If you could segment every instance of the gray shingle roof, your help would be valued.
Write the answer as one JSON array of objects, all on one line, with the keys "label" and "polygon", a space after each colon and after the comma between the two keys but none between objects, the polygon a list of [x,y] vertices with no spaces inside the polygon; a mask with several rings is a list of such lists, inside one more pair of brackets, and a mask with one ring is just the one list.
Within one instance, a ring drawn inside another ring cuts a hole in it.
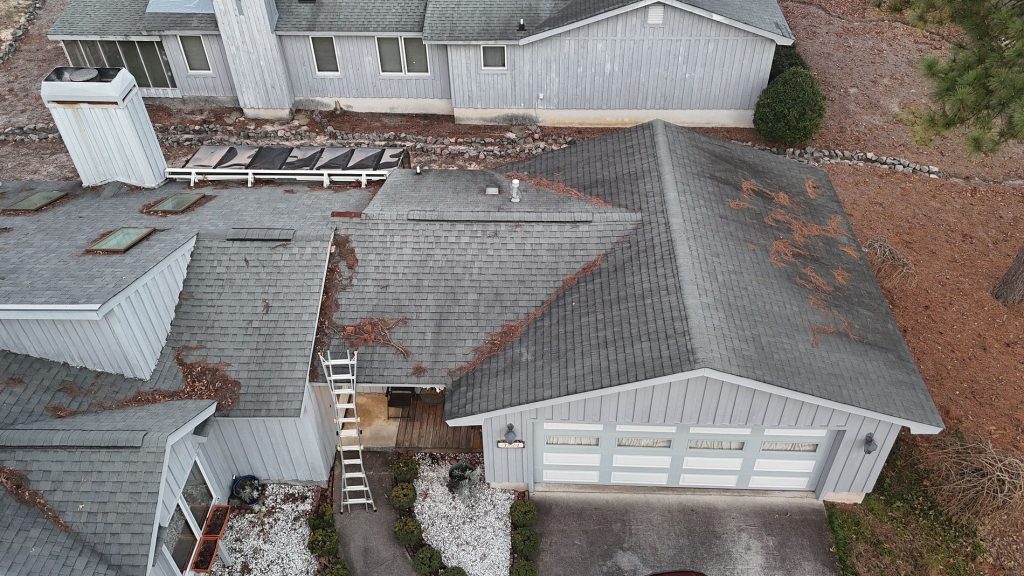
[{"label": "gray shingle roof", "polygon": [[192,31],[218,31],[215,14],[159,13],[146,13],[149,0],[72,0],[58,17],[48,33],[54,36],[126,36],[173,30]]},{"label": "gray shingle roof", "polygon": [[71,533],[61,532],[36,509],[21,505],[4,490],[0,490],[0,515],[5,521],[5,529],[0,532],[0,572],[7,574],[72,576],[71,575],[145,574],[156,516],[157,502],[167,437],[211,405],[209,401],[185,401],[85,415],[18,426],[15,430],[0,430],[0,464],[25,473],[32,489],[42,492],[48,503],[72,529]]},{"label": "gray shingle roof", "polygon": [[[600,268],[557,299],[548,313],[530,326],[519,340],[449,387],[445,416],[454,418],[662,376],[697,368],[710,368],[898,418],[941,427],[941,420],[865,260],[835,248],[857,245],[834,190],[824,171],[657,122],[588,141],[508,167],[513,170],[560,177],[575,188],[622,206],[638,208],[645,218],[637,233],[610,250]],[[848,274],[845,286],[826,298],[827,313],[809,301],[809,291],[794,280],[800,269],[773,266],[767,254],[771,243],[781,238],[780,228],[769,226],[755,209],[736,209],[728,201],[740,198],[744,178],[800,199],[801,217],[819,224],[837,217],[839,232],[835,245],[809,243],[811,264],[824,275],[841,268]],[[812,327],[836,324],[840,317],[852,322],[855,339],[841,334],[812,339]],[[816,181],[819,192],[811,199],[804,190],[807,179]]]},{"label": "gray shingle roof", "polygon": [[301,3],[294,0],[276,0],[279,15],[275,30],[281,32],[303,32],[376,33],[417,32],[422,31],[427,0],[398,0],[387,2],[380,2],[376,0],[319,0],[315,2]]},{"label": "gray shingle roof", "polygon": [[[429,0],[423,30],[425,41],[437,42],[514,41],[568,25],[614,10],[636,4],[636,0]],[[786,38],[794,37],[776,0],[690,0],[686,4]],[[524,19],[526,31],[518,31],[519,19]]]}]

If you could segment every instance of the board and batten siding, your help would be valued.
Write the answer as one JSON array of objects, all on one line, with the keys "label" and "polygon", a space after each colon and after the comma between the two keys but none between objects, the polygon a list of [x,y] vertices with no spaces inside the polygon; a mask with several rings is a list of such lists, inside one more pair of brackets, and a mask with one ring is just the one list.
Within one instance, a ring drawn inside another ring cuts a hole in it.
[{"label": "board and batten siding", "polygon": [[239,104],[247,113],[263,109],[273,111],[290,111],[293,103],[293,95],[288,78],[287,66],[278,39],[273,30],[277,17],[276,7],[272,1],[260,0],[213,0],[214,9]]},{"label": "board and batten siding", "polygon": [[752,110],[767,81],[776,42],[740,29],[666,5],[664,25],[656,26],[646,24],[646,8],[637,9],[531,43],[507,46],[507,71],[483,71],[480,45],[449,45],[453,107],[457,108],[593,110]]},{"label": "board and batten siding", "polygon": [[[93,313],[54,311],[21,312],[13,310],[0,311],[0,349],[100,371],[121,374],[131,377],[145,379],[151,375],[167,337],[181,290],[194,243],[193,238],[112,299],[115,303],[97,319]],[[24,313],[28,318],[11,317]]]},{"label": "board and batten siding", "polygon": [[177,501],[187,480],[197,456],[198,449],[190,434],[174,442],[169,448],[166,463],[159,512],[159,522],[161,526],[166,526],[174,512]]},{"label": "board and batten siding", "polygon": [[215,461],[211,470],[207,470],[220,486],[229,486],[232,477],[251,474],[268,481],[305,481],[326,482],[335,448],[333,436],[325,438],[324,416],[326,411],[322,405],[327,399],[325,394],[307,385],[300,417],[256,418],[214,417],[208,426],[209,436],[203,447],[206,459],[202,462]]},{"label": "board and batten siding", "polygon": [[[865,493],[871,491],[900,430],[898,425],[706,377],[699,377],[630,390],[614,391],[598,396],[487,418],[482,426],[487,478],[491,483],[533,485],[532,438],[534,423],[547,421],[631,424],[718,425],[727,426],[825,428],[838,432],[816,491],[818,496],[834,493]],[[495,442],[502,438],[509,423],[513,424],[520,437],[526,441],[527,449],[498,449]],[[869,455],[863,452],[863,439],[867,432],[873,432],[880,449]]]},{"label": "board and batten siding", "polygon": [[[181,95],[185,97],[214,97],[231,98],[235,96],[235,90],[222,40],[218,34],[201,34],[210,66],[210,72],[200,73],[190,73],[177,35],[162,35],[163,44],[171,70]],[[182,34],[194,36],[199,34]]]},{"label": "board and batten siding", "polygon": [[[312,53],[310,36],[282,35],[280,39],[288,66],[289,75],[296,99],[309,98],[343,99],[360,98],[389,99],[432,99],[451,100],[447,47],[440,45],[429,45],[428,49],[429,75],[381,75],[375,37],[334,36],[340,72],[333,75],[318,75]],[[329,34],[316,34],[319,38]]]}]

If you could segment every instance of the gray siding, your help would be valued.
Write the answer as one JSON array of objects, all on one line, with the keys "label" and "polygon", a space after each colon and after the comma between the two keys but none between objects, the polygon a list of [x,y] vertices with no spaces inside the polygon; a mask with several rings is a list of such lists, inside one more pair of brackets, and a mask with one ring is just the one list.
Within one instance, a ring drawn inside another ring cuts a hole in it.
[{"label": "gray siding", "polygon": [[269,481],[326,481],[334,450],[334,442],[329,438],[324,438],[323,410],[320,404],[324,396],[307,388],[301,416],[297,418],[244,418],[216,417],[209,423],[209,437],[204,447],[207,459],[215,462],[215,469],[209,472],[220,486],[228,487],[232,476],[250,474]]},{"label": "gray siding", "polygon": [[309,36],[287,36],[280,37],[296,98],[394,98],[451,99],[447,50],[443,45],[428,45],[429,76],[387,76],[380,73],[375,37],[335,36],[340,74],[332,76],[317,76],[311,49]]},{"label": "gray siding", "polygon": [[177,35],[166,35],[162,36],[163,43],[168,60],[177,85],[182,96],[231,97],[235,96],[235,91],[222,41],[218,34],[202,34],[203,39],[211,69],[210,73],[189,74]]},{"label": "gray siding", "polygon": [[[67,313],[36,313],[32,319],[0,319],[0,348],[14,352],[106,372],[111,372],[144,379],[150,377],[165,342],[184,279],[194,241],[190,241],[149,273],[115,298],[122,297],[99,319],[66,319]],[[50,314],[54,319],[38,318]]]},{"label": "gray siding", "polygon": [[[617,392],[612,389],[607,394],[489,418],[483,423],[483,438],[488,480],[495,483],[532,484],[532,431],[534,421],[561,421],[607,423],[764,426],[771,427],[825,428],[838,432],[828,466],[817,489],[819,495],[835,492],[870,492],[900,429],[897,425],[705,377],[691,379]],[[495,442],[503,436],[507,423],[513,423],[517,432],[527,443],[527,449],[498,449]],[[870,455],[864,454],[862,441],[867,432],[874,432],[880,449]]]},{"label": "gray siding", "polygon": [[766,86],[775,44],[772,40],[666,5],[664,26],[647,26],[645,8],[638,9],[523,46],[507,47],[507,72],[483,71],[479,45],[451,45],[449,50],[454,108],[520,109],[691,110],[752,110],[762,89]]},{"label": "gray siding", "polygon": [[[190,435],[186,435],[170,446],[165,464],[164,484],[160,502],[159,517],[160,525],[166,525],[172,515],[179,496],[185,484],[197,455],[197,448]],[[202,518],[196,520],[201,522]]]},{"label": "gray siding", "polygon": [[272,109],[283,110],[292,108],[293,97],[280,44],[272,29],[277,15],[272,3],[264,0],[214,0],[215,11],[240,106],[245,109]]}]

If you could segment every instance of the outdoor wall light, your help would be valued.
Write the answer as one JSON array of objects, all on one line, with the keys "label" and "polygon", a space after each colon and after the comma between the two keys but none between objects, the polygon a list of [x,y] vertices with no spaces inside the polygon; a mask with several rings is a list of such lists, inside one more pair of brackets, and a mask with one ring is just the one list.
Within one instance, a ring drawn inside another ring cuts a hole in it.
[{"label": "outdoor wall light", "polygon": [[864,450],[865,454],[871,454],[877,450],[878,446],[874,439],[874,434],[870,432],[865,435],[864,441]]},{"label": "outdoor wall light", "polygon": [[508,422],[506,432],[504,436],[505,441],[510,444],[514,443],[517,439],[517,435],[514,429],[514,424]]},{"label": "outdoor wall light", "polygon": [[525,447],[525,442],[517,437],[513,423],[508,423],[506,426],[506,431],[502,439],[497,440],[497,447],[507,449],[521,449]]}]

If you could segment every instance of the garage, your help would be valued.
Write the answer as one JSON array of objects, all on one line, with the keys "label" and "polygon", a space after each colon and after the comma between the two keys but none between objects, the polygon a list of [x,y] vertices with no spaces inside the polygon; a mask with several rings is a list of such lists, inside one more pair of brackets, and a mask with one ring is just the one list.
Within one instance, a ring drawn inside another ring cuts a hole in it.
[{"label": "garage", "polygon": [[833,433],[823,428],[787,428],[692,426],[666,426],[556,422],[535,422],[535,481],[539,483],[606,484],[736,489],[811,491],[815,489],[829,454]]}]

